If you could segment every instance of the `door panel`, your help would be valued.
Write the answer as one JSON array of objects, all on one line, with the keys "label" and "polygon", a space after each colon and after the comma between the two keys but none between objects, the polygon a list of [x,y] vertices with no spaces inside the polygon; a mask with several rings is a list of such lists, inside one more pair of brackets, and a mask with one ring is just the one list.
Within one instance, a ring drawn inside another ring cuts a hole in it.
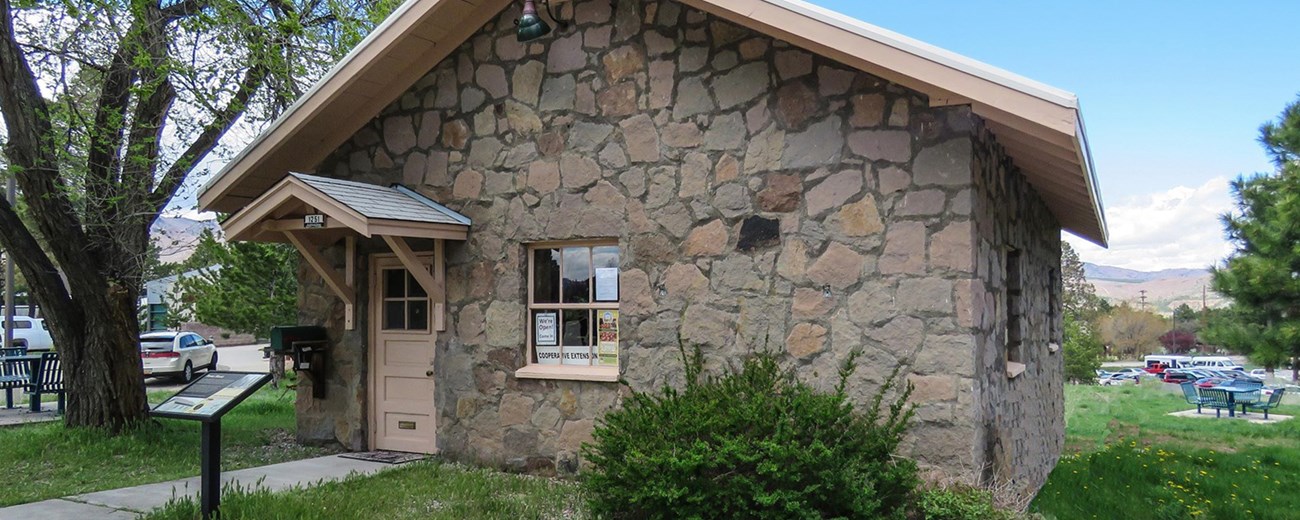
[{"label": "door panel", "polygon": [[[429,326],[427,317],[428,299],[395,257],[377,256],[372,260],[371,279],[371,308],[370,402],[371,448],[376,449],[428,453],[436,453],[436,423],[434,365],[436,332]],[[432,258],[426,255],[419,257],[426,269],[431,268]]]}]

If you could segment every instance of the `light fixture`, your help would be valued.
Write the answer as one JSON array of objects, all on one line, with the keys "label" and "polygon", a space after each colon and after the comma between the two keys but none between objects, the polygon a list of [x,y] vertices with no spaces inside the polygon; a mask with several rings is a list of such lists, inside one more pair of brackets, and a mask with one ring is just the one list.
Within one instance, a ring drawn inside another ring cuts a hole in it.
[{"label": "light fixture", "polygon": [[[517,28],[517,40],[522,43],[532,41],[542,37],[548,34],[552,31],[551,27],[539,16],[535,6],[534,0],[525,0],[522,14],[520,18],[515,21]],[[549,3],[546,4],[549,12]]]}]

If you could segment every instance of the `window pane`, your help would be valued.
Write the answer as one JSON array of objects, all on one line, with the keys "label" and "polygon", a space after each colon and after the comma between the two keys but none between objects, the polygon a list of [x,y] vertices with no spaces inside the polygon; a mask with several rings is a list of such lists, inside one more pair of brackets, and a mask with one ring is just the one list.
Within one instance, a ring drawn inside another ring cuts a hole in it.
[{"label": "window pane", "polygon": [[601,302],[618,302],[619,269],[619,251],[617,246],[601,246],[592,248],[592,256],[594,272],[595,294],[595,300]]},{"label": "window pane", "polygon": [[534,254],[534,280],[533,299],[534,303],[559,303],[559,287],[560,253],[558,249],[535,249]]},{"label": "window pane", "polygon": [[532,314],[532,337],[534,345],[534,362],[542,364],[561,364],[560,331],[560,310],[534,310]]},{"label": "window pane", "polygon": [[591,346],[590,327],[590,310],[583,309],[581,310],[563,310],[562,329],[563,333],[562,342],[564,346]]},{"label": "window pane", "polygon": [[596,268],[615,268],[619,267],[619,250],[618,246],[601,246],[593,248],[593,263]]},{"label": "window pane", "polygon": [[591,341],[591,310],[564,310],[563,314],[564,326],[564,338],[562,352],[563,356],[562,363],[566,365],[590,365]]},{"label": "window pane", "polygon": [[414,276],[408,273],[407,280],[407,287],[408,285],[407,293],[408,297],[421,298],[427,297],[427,294]]},{"label": "window pane", "polygon": [[428,300],[410,301],[407,304],[407,314],[408,318],[406,324],[406,330],[428,330]]},{"label": "window pane", "polygon": [[383,329],[388,330],[399,330],[405,328],[405,301],[386,301],[384,304],[384,314]]},{"label": "window pane", "polygon": [[384,289],[383,293],[385,298],[400,298],[405,296],[405,277],[406,273],[404,269],[384,269]]},{"label": "window pane", "polygon": [[590,261],[590,249],[585,247],[563,249],[563,284],[562,299],[563,303],[587,303],[591,301],[590,294],[592,271]]}]

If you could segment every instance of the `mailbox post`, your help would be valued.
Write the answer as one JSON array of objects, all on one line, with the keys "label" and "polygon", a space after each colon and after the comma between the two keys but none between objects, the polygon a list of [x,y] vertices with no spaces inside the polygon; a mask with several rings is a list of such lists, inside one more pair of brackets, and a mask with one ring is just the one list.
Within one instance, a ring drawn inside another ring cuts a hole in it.
[{"label": "mailbox post", "polygon": [[277,326],[271,328],[269,351],[274,355],[291,355],[295,372],[311,381],[313,399],[324,399],[326,386],[324,379],[326,358],[325,353],[328,343],[327,329],[317,326]]},{"label": "mailbox post", "polygon": [[153,417],[201,421],[201,444],[200,448],[201,464],[200,501],[202,517],[207,520],[218,510],[220,499],[221,418],[229,411],[270,380],[270,374],[242,372],[208,372],[150,411]]}]

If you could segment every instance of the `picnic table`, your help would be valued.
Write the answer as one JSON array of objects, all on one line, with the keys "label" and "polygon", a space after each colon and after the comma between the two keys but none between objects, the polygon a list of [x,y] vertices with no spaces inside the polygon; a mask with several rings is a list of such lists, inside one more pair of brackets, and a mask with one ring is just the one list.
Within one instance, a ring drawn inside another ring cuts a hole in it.
[{"label": "picnic table", "polygon": [[[42,366],[41,362],[44,357],[42,353],[30,353],[24,355],[0,357],[0,363],[9,364],[25,363],[28,365],[26,373],[28,377],[27,387],[31,395],[29,399],[29,411],[34,412],[41,412],[41,398],[46,386],[42,380]],[[57,360],[57,354],[54,355]]]},{"label": "picnic table", "polygon": [[[1235,408],[1237,404],[1241,404],[1243,408],[1243,413],[1247,404],[1257,403],[1260,387],[1249,387],[1226,385],[1220,385],[1202,389],[1204,390],[1223,391],[1222,397],[1226,397],[1226,408],[1229,412],[1229,417],[1235,417]],[[1218,395],[1211,392],[1203,392],[1202,395],[1217,400]],[[1254,399],[1238,397],[1244,394],[1255,394]],[[1221,406],[1216,406],[1216,403],[1207,403],[1216,408],[1221,408],[1223,403],[1217,403]]]}]

